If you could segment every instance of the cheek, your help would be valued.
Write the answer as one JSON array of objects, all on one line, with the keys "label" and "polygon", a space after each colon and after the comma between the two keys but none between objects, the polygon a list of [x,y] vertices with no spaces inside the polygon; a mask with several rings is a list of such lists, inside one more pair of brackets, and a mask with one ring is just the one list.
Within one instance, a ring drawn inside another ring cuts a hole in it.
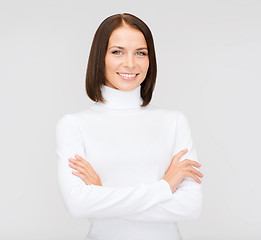
[{"label": "cheek", "polygon": [[115,60],[109,57],[106,57],[105,60],[105,72],[109,73],[110,72],[115,72],[117,68],[117,64]]},{"label": "cheek", "polygon": [[144,72],[148,72],[147,71],[149,67],[149,59],[148,59],[142,63],[142,69]]}]

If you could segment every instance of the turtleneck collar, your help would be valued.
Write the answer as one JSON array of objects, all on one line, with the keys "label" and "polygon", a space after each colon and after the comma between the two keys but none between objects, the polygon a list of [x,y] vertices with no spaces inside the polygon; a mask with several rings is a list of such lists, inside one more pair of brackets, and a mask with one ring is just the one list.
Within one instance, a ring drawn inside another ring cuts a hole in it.
[{"label": "turtleneck collar", "polygon": [[100,109],[104,109],[109,110],[107,109],[116,110],[139,110],[143,107],[139,106],[143,103],[143,100],[140,95],[141,85],[139,85],[134,89],[130,91],[126,91],[120,90],[106,86],[107,85],[102,85],[101,89],[102,95],[105,99],[105,103],[100,102],[96,102],[94,105],[95,109],[97,107]]}]

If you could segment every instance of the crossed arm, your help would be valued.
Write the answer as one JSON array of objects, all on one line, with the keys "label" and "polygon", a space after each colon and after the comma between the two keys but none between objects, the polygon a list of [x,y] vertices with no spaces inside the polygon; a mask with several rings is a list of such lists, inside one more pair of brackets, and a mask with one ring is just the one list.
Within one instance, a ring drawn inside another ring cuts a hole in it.
[{"label": "crossed arm", "polygon": [[[68,158],[77,154],[84,157],[84,150],[83,143],[80,132],[75,119],[72,115],[67,114],[57,123],[56,134],[56,151],[58,159],[57,165],[58,175],[58,183],[66,206],[71,215],[76,217],[99,218],[119,218],[136,221],[157,222],[170,222],[184,220],[196,219],[201,215],[202,203],[202,189],[201,184],[190,178],[185,178],[173,194],[169,185],[164,179],[162,179],[152,184],[141,184],[129,187],[110,187],[95,185],[87,185],[82,179],[77,176],[72,174],[72,170],[69,166]],[[196,152],[192,141],[191,134],[188,122],[183,113],[179,112],[179,116],[176,137],[175,154],[187,147],[188,151],[180,160],[189,159],[197,160]]]}]

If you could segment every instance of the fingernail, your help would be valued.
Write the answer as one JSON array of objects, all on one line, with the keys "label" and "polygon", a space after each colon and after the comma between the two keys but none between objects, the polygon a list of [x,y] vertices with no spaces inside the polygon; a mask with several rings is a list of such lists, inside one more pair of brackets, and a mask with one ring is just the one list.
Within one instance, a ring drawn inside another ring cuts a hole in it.
[{"label": "fingernail", "polygon": [[78,153],[77,155],[76,153],[75,157],[79,157]]}]

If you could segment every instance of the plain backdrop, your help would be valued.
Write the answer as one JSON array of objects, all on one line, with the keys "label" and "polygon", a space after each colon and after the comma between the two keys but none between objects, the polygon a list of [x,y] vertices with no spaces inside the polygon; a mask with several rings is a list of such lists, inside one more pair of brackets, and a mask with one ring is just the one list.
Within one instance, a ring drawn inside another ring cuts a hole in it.
[{"label": "plain backdrop", "polygon": [[75,219],[67,213],[58,188],[56,175],[55,128],[58,120],[66,113],[71,113],[83,110],[93,103],[85,93],[85,74],[91,44],[96,29],[105,18],[113,14],[127,12],[140,17],[150,28],[154,37],[157,56],[158,74],[156,87],[151,104],[170,109],[182,111],[188,118],[199,159],[202,163],[204,198],[204,206],[202,216],[199,220],[178,222],[184,240],[244,240],[254,240],[261,239],[261,207],[260,176],[261,162],[260,153],[261,115],[260,104],[261,76],[260,72],[261,54],[261,2],[257,0],[228,0],[146,1],[134,0],[130,1],[38,0],[24,1],[0,1],[0,43],[1,85],[0,90],[1,122],[0,126],[1,154],[0,181],[0,239],[53,240],[78,240],[85,239],[89,226],[88,219]]}]

